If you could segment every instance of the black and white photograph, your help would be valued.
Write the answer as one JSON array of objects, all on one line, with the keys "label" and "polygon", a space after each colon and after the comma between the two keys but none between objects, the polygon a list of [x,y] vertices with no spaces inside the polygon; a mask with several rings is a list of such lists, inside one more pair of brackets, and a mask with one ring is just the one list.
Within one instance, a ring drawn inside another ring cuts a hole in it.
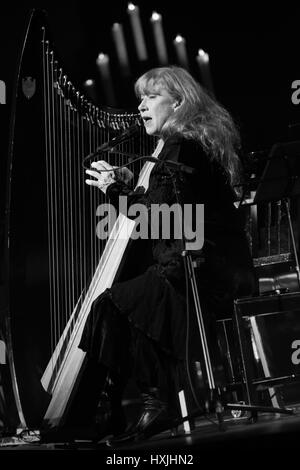
[{"label": "black and white photograph", "polygon": [[96,457],[101,468],[118,465],[130,468],[158,468],[188,465],[232,465],[244,461],[257,468],[260,454],[269,463],[281,458],[288,465],[289,455],[296,450],[300,426],[300,93],[299,6],[248,2],[217,4],[192,0],[182,2],[109,0],[94,2],[24,1],[21,5],[13,0],[0,6],[0,445],[1,457],[40,459],[46,466],[48,458],[77,458]]}]

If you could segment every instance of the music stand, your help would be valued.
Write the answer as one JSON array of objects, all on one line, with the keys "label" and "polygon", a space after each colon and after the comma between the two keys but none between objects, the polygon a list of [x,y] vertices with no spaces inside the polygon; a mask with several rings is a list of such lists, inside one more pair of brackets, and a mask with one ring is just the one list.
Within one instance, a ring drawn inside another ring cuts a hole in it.
[{"label": "music stand", "polygon": [[300,195],[300,140],[288,143],[277,143],[273,145],[265,168],[256,192],[253,203],[256,204],[262,202],[275,202],[281,200],[285,204],[291,238],[297,276],[299,287],[300,289],[300,270],[294,231],[291,218],[289,203],[289,198]]}]

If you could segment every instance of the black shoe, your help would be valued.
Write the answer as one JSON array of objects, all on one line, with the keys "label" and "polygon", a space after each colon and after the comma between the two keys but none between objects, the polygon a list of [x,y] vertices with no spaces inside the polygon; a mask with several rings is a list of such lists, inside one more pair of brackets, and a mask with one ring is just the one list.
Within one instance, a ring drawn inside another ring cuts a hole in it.
[{"label": "black shoe", "polygon": [[166,403],[162,402],[152,393],[142,393],[143,405],[143,410],[141,415],[136,424],[130,427],[125,433],[107,440],[106,443],[109,447],[115,447],[132,442],[138,442],[148,438],[165,430],[173,428],[172,424],[173,420],[168,411]]}]

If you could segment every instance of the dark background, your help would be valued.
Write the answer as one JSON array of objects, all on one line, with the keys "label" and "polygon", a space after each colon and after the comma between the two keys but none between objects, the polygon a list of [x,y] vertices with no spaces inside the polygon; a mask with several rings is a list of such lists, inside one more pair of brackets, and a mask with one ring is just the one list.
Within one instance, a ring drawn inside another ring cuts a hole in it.
[{"label": "dark background", "polygon": [[[293,126],[300,122],[300,105],[294,105],[291,100],[292,90],[291,85],[294,80],[300,79],[299,22],[300,7],[294,7],[287,3],[263,8],[263,2],[221,6],[212,2],[188,1],[171,3],[151,0],[134,2],[139,8],[150,60],[143,65],[137,62],[127,10],[127,0],[88,1],[58,2],[43,1],[37,2],[27,0],[20,5],[13,0],[1,6],[0,53],[0,79],[5,81],[7,90],[7,103],[0,106],[0,116],[1,132],[0,136],[1,212],[1,233],[3,237],[3,222],[5,209],[6,167],[9,138],[9,123],[11,116],[11,103],[17,60],[28,15],[31,8],[42,8],[47,12],[50,31],[63,68],[77,89],[82,90],[82,83],[89,78],[95,79],[98,87],[98,105],[110,105],[99,84],[99,76],[95,62],[99,52],[108,53],[111,60],[113,84],[117,98],[117,107],[135,107],[136,103],[131,90],[135,78],[145,69],[157,65],[149,18],[154,10],[162,14],[164,30],[171,64],[176,62],[173,40],[178,33],[185,37],[190,64],[190,70],[198,80],[199,74],[195,59],[199,47],[209,53],[211,70],[217,99],[228,108],[240,127],[244,153],[269,149],[275,142],[297,139],[297,127]],[[124,26],[132,73],[128,89],[124,85],[117,66],[111,32],[113,22],[120,22]],[[30,165],[30,154],[24,156]]]}]

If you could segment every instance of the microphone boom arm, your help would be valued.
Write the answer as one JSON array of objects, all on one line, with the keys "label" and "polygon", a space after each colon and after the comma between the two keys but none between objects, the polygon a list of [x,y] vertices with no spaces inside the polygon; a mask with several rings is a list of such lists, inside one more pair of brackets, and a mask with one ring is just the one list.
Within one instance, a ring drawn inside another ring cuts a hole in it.
[{"label": "microphone boom arm", "polygon": [[141,123],[135,123],[135,124],[129,127],[120,134],[116,136],[112,139],[102,144],[93,152],[89,154],[84,158],[83,162],[83,166],[84,166],[86,161],[90,159],[92,159],[106,152],[110,152],[113,148],[122,143],[134,135],[139,131],[141,127]]}]

